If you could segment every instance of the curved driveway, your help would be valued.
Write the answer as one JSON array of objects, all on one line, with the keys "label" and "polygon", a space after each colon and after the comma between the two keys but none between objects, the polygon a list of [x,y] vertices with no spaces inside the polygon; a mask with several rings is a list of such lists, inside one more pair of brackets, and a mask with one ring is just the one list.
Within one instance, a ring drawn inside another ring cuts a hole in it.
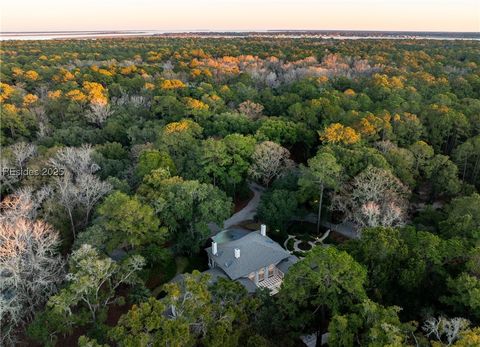
[{"label": "curved driveway", "polygon": [[243,209],[234,214],[228,219],[224,221],[223,229],[225,229],[239,224],[245,221],[249,220],[253,220],[257,212],[257,210],[260,200],[265,188],[253,182],[249,182],[248,185],[249,189],[254,193],[253,197]]}]

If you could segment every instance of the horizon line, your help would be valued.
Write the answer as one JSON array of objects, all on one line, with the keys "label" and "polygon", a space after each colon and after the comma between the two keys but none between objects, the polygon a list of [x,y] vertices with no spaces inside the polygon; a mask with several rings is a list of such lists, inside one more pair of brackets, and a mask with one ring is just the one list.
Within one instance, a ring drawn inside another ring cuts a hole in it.
[{"label": "horizon line", "polygon": [[387,29],[378,30],[370,29],[104,29],[92,30],[88,29],[82,30],[46,30],[24,31],[4,31],[0,29],[0,34],[22,34],[45,33],[82,33],[127,32],[156,32],[154,31],[169,33],[193,33],[191,32],[199,33],[203,32],[218,33],[246,33],[253,32],[251,33],[260,32],[360,32],[383,33],[459,33],[480,34],[480,31],[470,31],[426,30],[409,30]]}]

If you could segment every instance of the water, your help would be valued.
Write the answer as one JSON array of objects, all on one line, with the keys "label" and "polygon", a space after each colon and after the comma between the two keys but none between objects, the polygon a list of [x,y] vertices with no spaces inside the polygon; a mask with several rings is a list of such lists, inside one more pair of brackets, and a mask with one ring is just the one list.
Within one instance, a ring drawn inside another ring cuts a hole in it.
[{"label": "water", "polygon": [[26,32],[24,33],[0,33],[0,40],[41,40],[64,39],[92,39],[106,37],[117,37],[140,36],[150,36],[156,34],[152,32],[44,32]]},{"label": "water", "polygon": [[65,39],[89,39],[119,37],[136,37],[134,36],[147,37],[156,35],[181,36],[190,36],[213,38],[255,37],[298,38],[310,38],[327,39],[350,40],[368,39],[370,40],[393,39],[401,40],[412,39],[445,40],[480,40],[480,34],[474,33],[473,36],[470,32],[467,38],[464,33],[449,33],[444,36],[438,33],[396,33],[392,32],[378,33],[371,35],[365,34],[361,35],[343,34],[323,32],[308,31],[296,32],[243,31],[227,32],[211,32],[203,30],[175,31],[146,30],[148,31],[84,31],[42,32],[10,32],[0,33],[0,41],[11,40],[42,40]]}]

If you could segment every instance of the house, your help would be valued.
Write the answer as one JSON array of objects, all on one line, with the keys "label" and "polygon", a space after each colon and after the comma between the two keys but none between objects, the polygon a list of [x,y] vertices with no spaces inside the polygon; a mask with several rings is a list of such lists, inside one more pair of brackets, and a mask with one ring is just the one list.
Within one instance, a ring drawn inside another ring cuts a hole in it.
[{"label": "house", "polygon": [[284,276],[292,265],[298,261],[297,257],[291,254],[266,235],[266,226],[262,225],[260,231],[252,232],[241,229],[234,228],[223,230],[213,237],[211,246],[205,249],[208,255],[210,269],[204,272],[211,274],[213,282],[221,277],[236,281],[244,285],[248,292],[253,293],[260,287],[264,287],[269,289],[272,295],[278,292]]}]

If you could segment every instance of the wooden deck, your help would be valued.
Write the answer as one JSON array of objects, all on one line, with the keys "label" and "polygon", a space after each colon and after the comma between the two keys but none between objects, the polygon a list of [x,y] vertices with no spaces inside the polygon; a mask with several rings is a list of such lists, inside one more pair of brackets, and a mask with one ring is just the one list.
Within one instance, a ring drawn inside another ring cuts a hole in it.
[{"label": "wooden deck", "polygon": [[282,278],[278,275],[274,275],[274,276],[264,279],[266,280],[261,281],[258,283],[258,287],[262,287],[267,288],[270,290],[270,295],[275,295],[279,290],[282,282]]}]

